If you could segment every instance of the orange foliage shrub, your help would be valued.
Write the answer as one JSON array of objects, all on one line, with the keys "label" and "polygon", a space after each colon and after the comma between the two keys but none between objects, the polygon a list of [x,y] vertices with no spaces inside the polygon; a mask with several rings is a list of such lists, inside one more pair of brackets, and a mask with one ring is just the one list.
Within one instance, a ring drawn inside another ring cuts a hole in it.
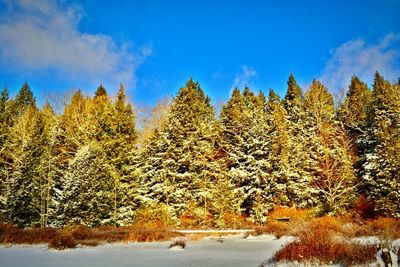
[{"label": "orange foliage shrub", "polygon": [[334,232],[341,233],[342,231],[342,223],[338,218],[329,216],[323,216],[325,217],[315,218],[311,220],[310,221],[308,226],[310,229],[312,231],[320,229],[329,232]]},{"label": "orange foliage shrub", "polygon": [[375,258],[377,248],[372,245],[364,245],[360,244],[339,242],[334,239],[334,234],[332,224],[326,228],[323,227],[310,229],[310,231],[304,232],[299,238],[299,239],[282,247],[279,251],[276,252],[273,258],[276,261],[297,261],[301,262],[310,261],[317,261],[325,263],[341,263],[346,266],[354,264],[362,264],[372,262]]},{"label": "orange foliage shrub", "polygon": [[170,231],[162,227],[152,228],[139,225],[124,227],[105,226],[96,228],[88,228],[84,226],[79,226],[69,227],[62,229],[47,228],[43,229],[38,228],[28,229],[20,229],[11,225],[0,224],[0,244],[33,244],[48,243],[50,248],[60,249],[71,248],[75,247],[78,244],[94,246],[102,242],[125,242],[132,241],[145,242],[167,240],[174,237],[182,236],[182,234]]},{"label": "orange foliage shrub", "polygon": [[55,236],[48,242],[48,244],[49,248],[53,248],[55,249],[62,250],[68,248],[74,248],[76,247],[76,243],[73,237],[69,234],[60,234]]},{"label": "orange foliage shrub", "polygon": [[355,201],[353,211],[359,216],[364,219],[369,219],[374,217],[375,216],[373,204],[369,201],[365,195],[362,195]]},{"label": "orange foliage shrub", "polygon": [[243,215],[239,214],[241,215],[230,213],[225,213],[223,219],[224,219],[225,227],[228,228],[234,229],[252,227],[250,226],[254,226],[254,224],[248,220],[248,218]]},{"label": "orange foliage shrub", "polygon": [[286,217],[290,218],[290,222],[294,223],[303,222],[307,221],[308,220],[313,217],[313,213],[312,210],[306,209],[300,209],[285,207],[276,207],[278,208],[274,208],[269,214],[268,217],[268,221],[276,221],[277,218],[281,218]]},{"label": "orange foliage shrub", "polygon": [[365,228],[366,230],[365,234],[368,235],[380,235],[384,237],[384,238],[395,239],[400,238],[400,219],[390,218],[378,217],[377,219],[373,220],[367,221]]},{"label": "orange foliage shrub", "polygon": [[285,235],[289,235],[291,231],[291,225],[288,223],[284,222],[272,221],[273,222],[268,222],[267,225],[263,226],[258,226],[254,227],[254,230],[257,236],[264,233],[273,234],[277,237],[279,238]]}]

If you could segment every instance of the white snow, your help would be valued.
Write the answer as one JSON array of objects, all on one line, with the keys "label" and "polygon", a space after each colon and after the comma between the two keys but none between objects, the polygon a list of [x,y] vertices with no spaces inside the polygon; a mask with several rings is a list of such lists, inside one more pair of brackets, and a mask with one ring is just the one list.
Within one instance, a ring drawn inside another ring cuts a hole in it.
[{"label": "white snow", "polygon": [[217,266],[238,267],[257,266],[262,262],[271,257],[276,250],[280,248],[283,244],[292,240],[289,236],[278,239],[273,239],[269,236],[259,237],[252,239],[246,239],[239,235],[233,236],[224,237],[220,240],[214,239],[206,239],[198,241],[187,241],[186,246],[184,250],[178,250],[168,249],[171,241],[164,242],[142,243],[114,244],[109,244],[97,247],[89,247],[73,249],[62,251],[49,250],[44,247],[0,247],[0,266],[36,267],[62,267],[83,266],[87,267],[96,266],[130,267],[135,266],[145,267],[162,266],[166,267],[179,266],[202,266],[206,267]]}]

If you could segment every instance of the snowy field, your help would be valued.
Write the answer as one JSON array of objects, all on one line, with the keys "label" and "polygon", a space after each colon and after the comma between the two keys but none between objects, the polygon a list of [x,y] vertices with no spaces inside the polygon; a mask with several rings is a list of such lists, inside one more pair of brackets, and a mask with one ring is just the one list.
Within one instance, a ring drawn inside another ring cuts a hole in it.
[{"label": "snowy field", "polygon": [[165,266],[163,267],[176,266],[191,266],[195,267],[200,266],[208,267],[215,266],[244,267],[248,266],[256,267],[265,260],[271,257],[276,250],[283,244],[292,239],[289,237],[284,237],[280,239],[276,239],[272,236],[267,235],[254,237],[251,236],[245,239],[239,235],[223,237],[222,239],[210,238],[197,241],[187,241],[185,250],[177,249],[167,249],[171,241],[165,242],[117,244],[107,244],[102,246],[71,249],[63,251],[48,250],[46,245],[40,246],[24,246],[0,247],[0,266],[5,267],[69,267],[82,266],[89,267],[93,266],[116,267],[135,266],[146,267]]}]

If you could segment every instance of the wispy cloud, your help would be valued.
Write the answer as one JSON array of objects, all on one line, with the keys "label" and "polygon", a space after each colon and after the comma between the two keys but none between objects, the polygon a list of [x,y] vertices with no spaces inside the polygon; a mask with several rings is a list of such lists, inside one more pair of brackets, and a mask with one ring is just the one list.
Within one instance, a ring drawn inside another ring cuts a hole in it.
[{"label": "wispy cloud", "polygon": [[400,68],[399,64],[400,52],[400,34],[396,34],[390,33],[385,36],[376,43],[368,43],[364,38],[358,38],[344,43],[331,51],[331,57],[327,62],[320,78],[330,89],[336,92],[348,86],[352,75],[356,75],[361,79],[371,84],[375,71],[379,71],[387,80],[396,80],[400,75]]},{"label": "wispy cloud", "polygon": [[255,68],[245,65],[243,67],[242,65],[240,72],[238,72],[235,76],[232,87],[232,89],[236,87],[238,87],[240,89],[244,88],[245,86],[254,87],[254,81],[258,76],[258,74]]},{"label": "wispy cloud", "polygon": [[146,47],[132,51],[127,44],[118,43],[107,35],[79,31],[78,24],[84,12],[79,6],[71,4],[67,5],[55,0],[5,0],[5,10],[1,12],[0,27],[0,58],[2,65],[9,67],[13,70],[23,73],[36,73],[46,71],[53,71],[61,77],[93,83],[104,83],[114,87],[122,82],[132,87],[136,84],[135,71],[151,53],[151,49]]}]

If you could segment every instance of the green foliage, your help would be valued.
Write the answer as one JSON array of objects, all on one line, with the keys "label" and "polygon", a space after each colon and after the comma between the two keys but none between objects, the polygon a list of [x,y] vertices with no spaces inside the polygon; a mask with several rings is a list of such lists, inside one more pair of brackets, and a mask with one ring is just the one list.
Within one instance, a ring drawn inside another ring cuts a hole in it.
[{"label": "green foliage", "polygon": [[398,204],[400,201],[400,175],[399,177],[400,169],[400,104],[399,87],[388,82],[378,73],[376,73],[374,83],[372,97],[372,104],[369,123],[369,133],[366,143],[371,144],[367,147],[366,160],[364,165],[365,173],[363,177],[369,191],[369,195],[375,205],[375,209],[378,214],[390,216],[400,217],[400,209]]},{"label": "green foliage", "polygon": [[61,201],[62,217],[63,223],[69,225],[80,224],[91,227],[93,226],[113,224],[113,215],[114,183],[110,168],[107,164],[105,156],[101,149],[94,144],[84,146],[78,150],[74,158],[70,163],[65,175],[65,186]]},{"label": "green foliage", "polygon": [[199,84],[190,79],[167,107],[161,107],[163,118],[158,118],[139,133],[136,123],[137,115],[128,100],[122,84],[115,98],[110,96],[101,84],[92,98],[77,90],[66,103],[62,114],[56,114],[48,102],[39,110],[28,84],[24,84],[15,98],[9,99],[7,89],[3,89],[0,96],[0,220],[10,220],[20,226],[62,226],[67,224],[101,225],[156,224],[166,226],[175,224],[205,226],[230,227],[240,221],[243,215],[258,223],[264,223],[269,211],[279,205],[291,207],[313,208],[324,214],[342,214],[350,209],[358,193],[363,193],[374,206],[375,214],[399,217],[400,187],[400,86],[387,81],[376,72],[373,93],[358,77],[353,77],[345,100],[335,109],[332,95],[321,82],[314,80],[304,96],[293,75],[289,75],[287,92],[283,100],[271,89],[267,100],[262,91],[256,94],[246,86],[242,92],[236,87],[217,119],[209,98],[204,93]]}]

